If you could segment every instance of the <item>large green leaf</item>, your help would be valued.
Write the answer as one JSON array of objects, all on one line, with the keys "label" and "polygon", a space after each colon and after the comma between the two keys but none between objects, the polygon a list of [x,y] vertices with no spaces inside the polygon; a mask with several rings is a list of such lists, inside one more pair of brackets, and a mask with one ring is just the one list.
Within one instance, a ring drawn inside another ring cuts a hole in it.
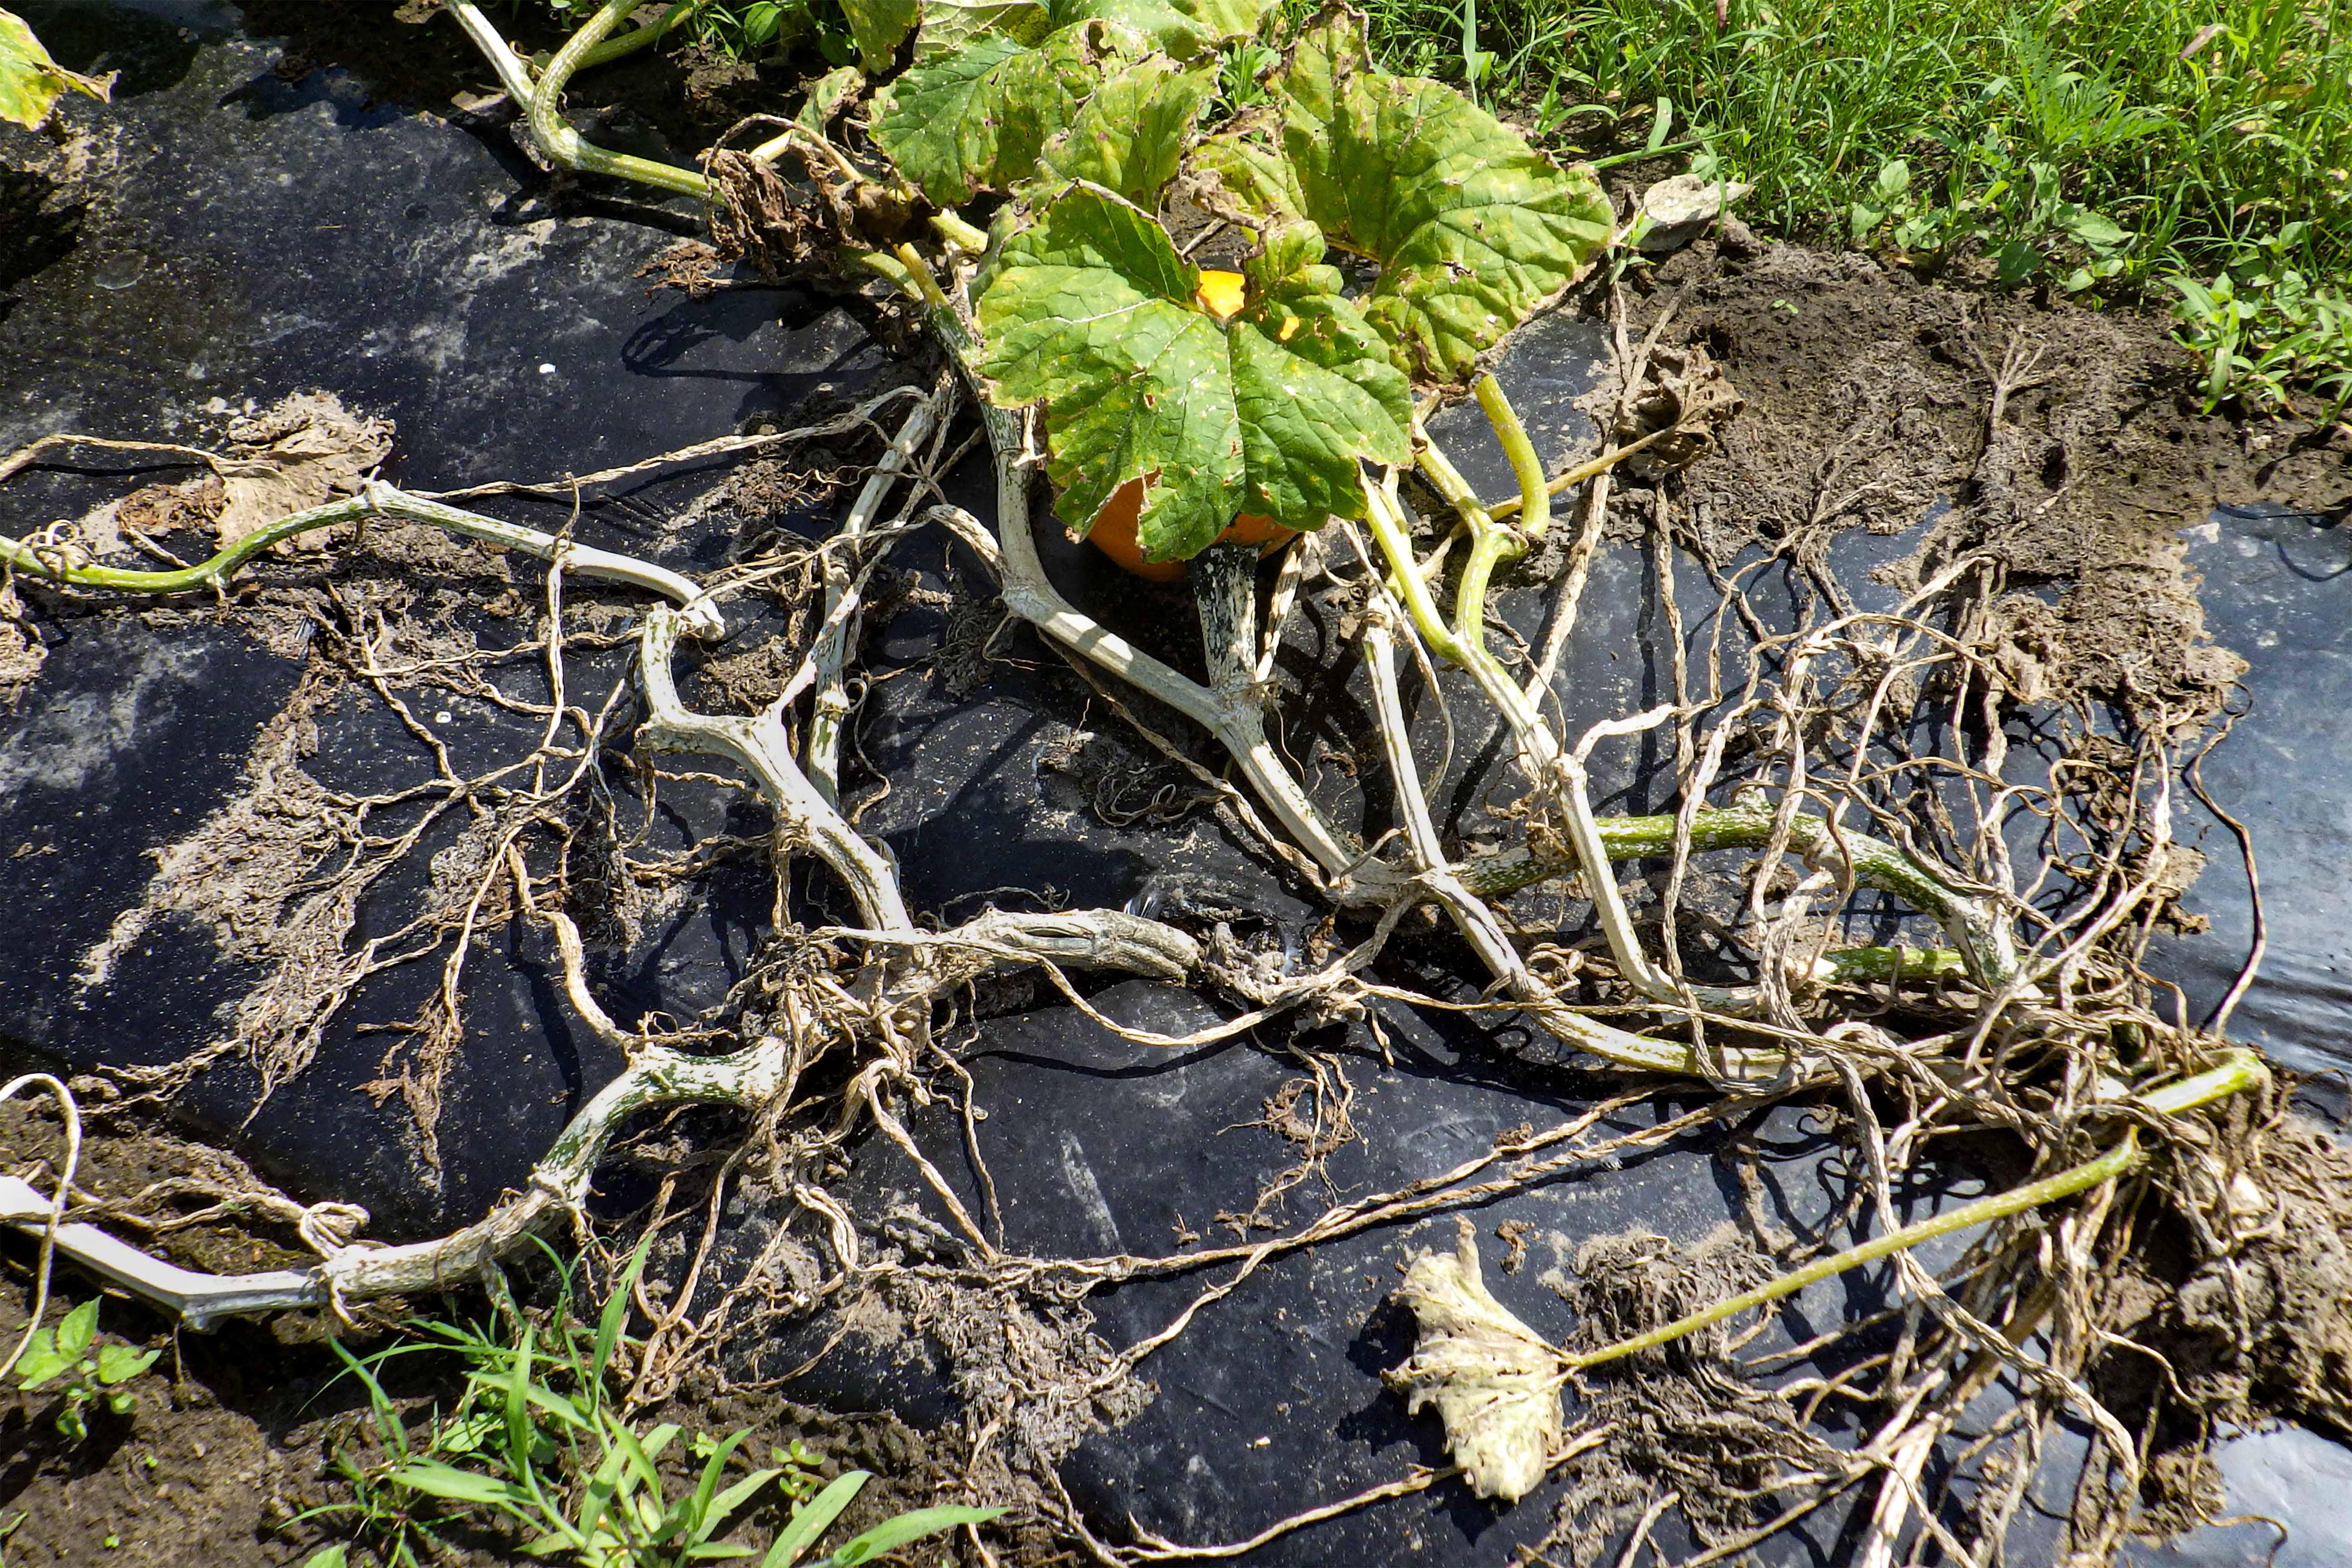
[{"label": "large green leaf", "polygon": [[1041,178],[1055,185],[1081,180],[1104,186],[1149,209],[1155,207],[1157,195],[1176,174],[1202,110],[1214,88],[1213,73],[1206,69],[1185,69],[1157,55],[1132,65],[1108,81],[1079,109],[1071,124],[1045,149],[1040,163]]},{"label": "large green leaf", "polygon": [[1179,58],[1189,58],[1225,40],[1255,34],[1274,0],[1048,0],[1055,25],[1066,25],[1092,17],[1110,21],[1139,33]]},{"label": "large green leaf", "polygon": [[77,90],[103,101],[109,99],[114,77],[90,78],[58,68],[22,18],[0,9],[0,121],[9,121],[31,129],[41,125],[65,90]]},{"label": "large green leaf", "polygon": [[1244,121],[1202,146],[1194,165],[1222,185],[1221,207],[1265,226],[1304,217],[1319,226],[1334,243],[1379,263],[1381,274],[1365,313],[1426,381],[1456,381],[1469,373],[1476,357],[1578,278],[1608,241],[1613,213],[1589,167],[1564,169],[1444,83],[1378,74],[1364,64],[1360,19],[1344,14],[1308,32],[1269,83],[1279,107],[1279,132],[1265,120]]},{"label": "large green leaf", "polygon": [[1062,28],[1034,49],[1003,33],[985,34],[962,50],[915,67],[877,96],[875,138],[900,172],[937,205],[951,207],[983,189],[1004,189],[1031,176],[1046,141],[1067,127],[1114,59],[1141,52],[1134,36],[1097,23]]},{"label": "large green leaf", "polygon": [[892,63],[899,45],[915,27],[921,7],[921,0],[841,0],[863,68],[871,74],[886,70]]},{"label": "large green leaf", "polygon": [[996,33],[1030,47],[1037,44],[1055,27],[1050,14],[1041,0],[924,0],[921,23],[914,47],[914,60],[918,65],[961,50],[981,37]]},{"label": "large green leaf", "polygon": [[1078,184],[1050,204],[1036,225],[1013,236],[979,308],[992,395],[1007,406],[1045,402],[1049,472],[1064,492],[1063,515],[1088,524],[1121,483],[1143,478],[1148,487],[1138,531],[1145,555],[1159,560],[1190,557],[1246,511],[1297,530],[1318,527],[1328,515],[1360,516],[1359,460],[1394,464],[1408,459],[1409,386],[1386,348],[1338,289],[1338,273],[1320,264],[1323,242],[1307,225],[1286,230],[1253,268],[1249,297],[1238,315],[1222,323],[1194,305],[1199,272],[1181,258],[1153,216],[1103,187]]}]

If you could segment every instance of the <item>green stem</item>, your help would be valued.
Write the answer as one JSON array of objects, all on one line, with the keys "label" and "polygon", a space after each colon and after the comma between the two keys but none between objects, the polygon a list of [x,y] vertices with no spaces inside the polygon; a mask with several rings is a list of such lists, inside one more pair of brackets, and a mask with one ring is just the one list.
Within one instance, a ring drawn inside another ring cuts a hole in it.
[{"label": "green stem", "polygon": [[[1677,432],[1676,426],[1669,426],[1651,432],[1635,440],[1570,469],[1542,486],[1546,498],[1556,496],[1598,477],[1624,460]],[[1512,498],[1497,503],[1490,510],[1490,515],[1497,521],[1517,514],[1525,504],[1522,499]]]},{"label": "green stem", "polygon": [[681,574],[631,557],[560,540],[555,536],[409,494],[380,481],[367,481],[357,495],[282,518],[241,538],[202,563],[172,571],[132,571],[67,563],[60,552],[0,536],[0,559],[20,571],[79,587],[158,595],[184,593],[220,584],[247,560],[281,542],[316,530],[377,515],[426,523],[497,546],[520,550],[546,560],[562,557],[569,571],[643,586],[688,607],[686,620],[696,635],[709,635],[722,628],[719,617],[697,584]]},{"label": "green stem", "polygon": [[[2128,1131],[2118,1146],[2091,1160],[2025,1185],[1972,1202],[1809,1264],[1756,1289],[1724,1300],[1654,1330],[1593,1351],[1562,1354],[1562,1364],[1579,1370],[1662,1346],[1847,1270],[1954,1232],[2009,1216],[2078,1194],[2139,1167],[2147,1155]],[[2135,1099],[2139,1108],[2158,1115],[2174,1115],[2267,1084],[2270,1073],[2258,1054],[2248,1049],[2226,1051],[2221,1066]]]},{"label": "green stem", "polygon": [[1383,487],[1367,479],[1363,486],[1367,507],[1367,523],[1389,568],[1390,584],[1431,653],[1458,666],[1468,664],[1468,655],[1439,611],[1426,582],[1416,568],[1408,526],[1397,503]]},{"label": "green stem", "polygon": [[526,104],[528,123],[533,138],[553,161],[570,168],[626,179],[676,193],[708,200],[712,195],[708,182],[698,173],[658,162],[611,152],[588,142],[562,117],[559,107],[564,89],[591,51],[640,4],[640,0],[606,0],[597,12],[555,52],[530,93]]},{"label": "green stem", "polygon": [[944,238],[952,242],[971,256],[979,257],[985,253],[990,242],[986,232],[967,222],[952,212],[942,212],[930,219],[933,228]]},{"label": "green stem", "polygon": [[1932,981],[1964,978],[1969,973],[1967,956],[1958,950],[1948,948],[1914,948],[1897,945],[1860,947],[1830,951],[1822,956],[1832,980],[1848,984],[1896,981]]},{"label": "green stem", "polygon": [[[2014,976],[2019,963],[2008,928],[1995,914],[1893,846],[1856,830],[1835,830],[1822,817],[1800,814],[1790,823],[1788,847],[1814,864],[1850,875],[1856,884],[1895,895],[1937,920],[1953,938],[1977,983],[1996,989]],[[1503,896],[1543,879],[1580,868],[1577,858],[1557,844],[1512,849],[1467,862],[1460,869],[1465,885],[1483,898]],[[1768,810],[1701,808],[1691,824],[1690,847],[1696,851],[1763,847],[1773,838],[1774,814]],[[1665,858],[1675,853],[1675,819],[1672,815],[1596,819],[1599,839],[1610,860]]]},{"label": "green stem", "polygon": [[700,7],[701,0],[676,0],[656,22],[599,43],[585,52],[576,67],[576,70],[590,69],[628,56],[656,42]]},{"label": "green stem", "polygon": [[1521,492],[1518,504],[1523,518],[1518,530],[1528,541],[1539,540],[1549,528],[1550,489],[1543,475],[1542,464],[1524,426],[1497,380],[1491,374],[1482,377],[1475,392],[1511,465]]}]

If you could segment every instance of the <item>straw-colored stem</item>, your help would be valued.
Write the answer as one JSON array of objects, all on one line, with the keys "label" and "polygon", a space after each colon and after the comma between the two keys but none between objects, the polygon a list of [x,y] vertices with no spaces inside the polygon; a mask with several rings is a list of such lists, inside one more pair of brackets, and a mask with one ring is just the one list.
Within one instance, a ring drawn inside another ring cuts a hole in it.
[{"label": "straw-colored stem", "polygon": [[369,481],[352,497],[292,514],[248,533],[203,563],[170,571],[135,571],[68,562],[63,551],[0,537],[0,556],[19,571],[79,587],[157,595],[186,593],[222,584],[244,563],[279,542],[317,530],[378,516],[426,523],[499,547],[519,550],[551,562],[560,557],[568,572],[643,586],[686,607],[686,626],[697,636],[714,635],[724,628],[718,612],[690,578],[654,563],[562,540],[543,532],[404,492],[382,481]]}]

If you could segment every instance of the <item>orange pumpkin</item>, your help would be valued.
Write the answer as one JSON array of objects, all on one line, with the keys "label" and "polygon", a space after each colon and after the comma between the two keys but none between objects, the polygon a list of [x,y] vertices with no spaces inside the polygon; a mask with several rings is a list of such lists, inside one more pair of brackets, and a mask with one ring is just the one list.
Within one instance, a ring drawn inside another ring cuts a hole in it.
[{"label": "orange pumpkin", "polygon": [[[1154,582],[1175,583],[1185,577],[1185,561],[1150,561],[1144,557],[1138,537],[1138,524],[1145,493],[1144,480],[1134,479],[1121,486],[1098,511],[1086,538],[1128,572]],[[1214,542],[1260,544],[1267,553],[1296,536],[1296,532],[1261,516],[1242,513]]]},{"label": "orange pumpkin", "polygon": [[[1146,561],[1138,540],[1138,525],[1145,494],[1145,480],[1133,479],[1121,486],[1097,513],[1087,538],[1127,571],[1153,582],[1181,582],[1186,574],[1183,561]],[[1244,302],[1245,281],[1242,274],[1204,268],[1196,288],[1195,301],[1204,312],[1223,321],[1237,313]],[[1242,513],[1214,542],[1260,544],[1269,552],[1296,536],[1296,532],[1261,516]]]}]

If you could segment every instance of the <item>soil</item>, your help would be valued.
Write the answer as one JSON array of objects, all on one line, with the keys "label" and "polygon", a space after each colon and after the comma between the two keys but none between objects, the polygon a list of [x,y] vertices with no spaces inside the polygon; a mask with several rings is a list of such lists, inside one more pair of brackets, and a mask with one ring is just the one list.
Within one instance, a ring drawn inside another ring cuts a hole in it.
[{"label": "soil", "polygon": [[[352,1531],[303,1513],[349,1504],[352,1493],[333,1467],[339,1450],[366,1462],[379,1458],[364,1400],[328,1342],[338,1339],[360,1355],[387,1345],[410,1306],[429,1318],[448,1310],[445,1302],[389,1303],[364,1310],[347,1326],[322,1313],[287,1313],[265,1321],[229,1321],[213,1333],[181,1331],[143,1304],[108,1295],[99,1314],[102,1338],[163,1351],[152,1371],[129,1384],[138,1401],[126,1415],[93,1409],[84,1441],[58,1432],[58,1387],[0,1394],[0,1562],[138,1568],[232,1563],[291,1568]],[[234,1272],[297,1266],[305,1260],[286,1224],[272,1224],[268,1188],[234,1157],[184,1139],[140,1114],[100,1111],[86,1126],[76,1186],[90,1196],[121,1200],[113,1226],[184,1267]],[[922,1436],[891,1415],[836,1415],[766,1393],[729,1391],[698,1377],[663,1405],[646,1411],[642,1426],[667,1420],[718,1436],[750,1427],[749,1456],[799,1441],[824,1456],[823,1476],[862,1468],[875,1476],[834,1531],[840,1538],[934,1499],[951,1470]],[[62,1131],[45,1105],[0,1104],[0,1166],[47,1189]],[[15,1344],[31,1301],[36,1244],[17,1237],[0,1245],[0,1343]],[[385,1384],[415,1426],[460,1392],[447,1367],[421,1359],[387,1375]],[[443,1535],[448,1550],[430,1560],[457,1568],[541,1561],[516,1552],[521,1537]],[[88,1294],[88,1282],[64,1269],[57,1275],[46,1321],[53,1323]],[[773,1510],[753,1510],[748,1538],[762,1539],[779,1524]],[[912,1547],[902,1555],[911,1564],[942,1561],[938,1547]],[[178,1226],[160,1234],[120,1217],[125,1213]],[[1021,1563],[1019,1537],[997,1539]]]},{"label": "soil", "polygon": [[1971,550],[1991,555],[2004,570],[1998,657],[2024,695],[2104,697],[2197,721],[2217,709],[2242,664],[2210,639],[2178,535],[2220,505],[2258,500],[2339,525],[2352,518],[2352,422],[2231,418],[2201,410],[2193,361],[2157,315],[1939,286],[1867,256],[1763,244],[1738,229],[1676,254],[1633,284],[1633,341],[1663,322],[1662,347],[1701,347],[1727,373],[1747,407],[1721,431],[1719,454],[1691,468],[1669,489],[1700,535],[1720,545],[1785,541],[1798,559],[1818,563],[1830,534],[1858,527],[1895,534],[1942,512],[1905,575],[1913,584]]}]

